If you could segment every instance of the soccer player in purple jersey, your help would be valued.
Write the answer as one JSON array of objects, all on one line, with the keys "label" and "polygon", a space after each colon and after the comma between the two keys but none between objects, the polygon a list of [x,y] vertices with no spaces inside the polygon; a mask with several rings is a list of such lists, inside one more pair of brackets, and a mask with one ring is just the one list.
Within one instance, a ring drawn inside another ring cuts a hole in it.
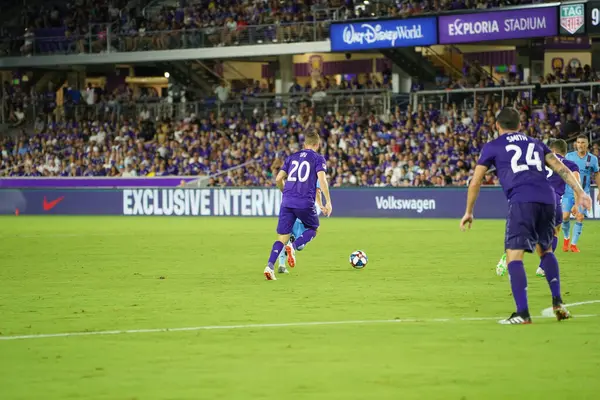
[{"label": "soccer player in purple jersey", "polygon": [[[331,216],[332,206],[328,184],[326,178],[326,163],[324,157],[317,152],[320,145],[320,138],[317,132],[310,131],[305,134],[304,149],[289,156],[284,163],[276,178],[276,184],[283,194],[277,229],[278,239],[273,245],[267,265],[264,270],[264,274],[267,280],[276,280],[274,265],[281,251],[285,248],[288,260],[288,265],[293,268],[296,264],[295,253],[296,249],[302,248],[316,236],[319,225],[319,220],[315,206],[317,180],[326,203],[322,209],[324,216]],[[298,218],[306,229],[294,242],[288,244],[293,227]]]},{"label": "soccer player in purple jersey", "polygon": [[[547,174],[547,178],[552,188],[554,189],[556,202],[554,239],[553,237],[552,248],[553,252],[556,250],[558,242],[558,235],[561,230],[563,221],[562,202],[562,197],[565,193],[566,189],[566,184],[564,180],[550,168],[546,167]],[[579,169],[577,164],[565,158],[568,148],[567,142],[561,139],[557,139],[550,143],[550,149],[555,155],[575,176],[578,182],[580,182]],[[545,276],[541,262],[536,273],[539,276]]]},{"label": "soccer player in purple jersey", "polygon": [[[555,193],[556,203],[555,220],[554,237],[552,243],[552,251],[555,252],[558,244],[558,235],[561,230],[563,221],[562,204],[561,200],[566,190],[566,183],[559,175],[546,166],[547,178]],[[556,156],[568,169],[572,171],[579,182],[579,168],[577,164],[565,158],[568,147],[566,142],[560,138],[551,142],[550,149]],[[497,268],[498,275],[504,275],[506,270],[506,252],[502,258]],[[536,276],[544,277],[545,275],[541,262],[536,272]],[[541,258],[543,254],[538,253]]]},{"label": "soccer player in purple jersey", "polygon": [[523,262],[524,252],[532,252],[536,247],[541,257],[541,264],[551,291],[554,314],[559,321],[569,318],[570,314],[562,302],[558,261],[552,251],[552,244],[556,219],[556,195],[548,180],[544,164],[561,177],[574,191],[578,204],[588,210],[591,206],[591,198],[584,191],[573,173],[542,142],[520,133],[519,111],[508,106],[498,114],[495,125],[501,136],[484,145],[468,190],[466,211],[460,223],[461,230],[472,227],[474,206],[485,174],[491,166],[495,167],[502,187],[509,204],[505,235],[505,245],[512,292],[516,305],[516,312],[506,319],[498,321],[502,324],[531,324],[531,319],[528,306],[527,291],[527,280]]}]

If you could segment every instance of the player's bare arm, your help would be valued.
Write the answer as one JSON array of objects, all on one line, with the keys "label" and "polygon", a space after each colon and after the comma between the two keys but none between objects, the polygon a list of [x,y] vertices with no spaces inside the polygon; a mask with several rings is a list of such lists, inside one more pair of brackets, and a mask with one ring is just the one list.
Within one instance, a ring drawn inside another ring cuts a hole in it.
[{"label": "player's bare arm", "polygon": [[473,214],[474,206],[479,195],[481,186],[486,173],[489,169],[485,166],[481,165],[477,165],[476,167],[468,189],[467,204],[465,214],[461,220],[460,227],[463,231],[468,227],[470,230],[473,219]]},{"label": "player's bare arm", "polygon": [[320,189],[325,197],[326,205],[324,206],[324,210],[322,210],[325,216],[330,216],[332,212],[332,205],[330,195],[330,193],[325,171],[319,171],[317,174],[320,186]]},{"label": "player's bare arm", "polygon": [[326,210],[323,204],[322,197],[322,193],[319,187],[316,190],[316,201],[317,205],[323,214],[325,211]]},{"label": "player's bare arm", "polygon": [[546,165],[559,175],[573,190],[578,203],[586,209],[591,209],[591,199],[584,191],[579,180],[574,173],[559,160],[553,153],[550,153],[545,156]]},{"label": "player's bare arm", "polygon": [[282,170],[281,169],[276,177],[276,185],[279,189],[279,190],[283,192],[284,187],[286,178],[287,178],[287,173],[284,171]]}]

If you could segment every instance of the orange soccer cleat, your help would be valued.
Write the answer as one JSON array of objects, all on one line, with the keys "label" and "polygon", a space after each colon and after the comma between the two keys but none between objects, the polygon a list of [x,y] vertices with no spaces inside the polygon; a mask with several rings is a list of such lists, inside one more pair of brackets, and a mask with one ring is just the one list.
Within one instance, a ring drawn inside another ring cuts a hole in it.
[{"label": "orange soccer cleat", "polygon": [[577,245],[573,244],[570,247],[570,251],[574,253],[580,253],[580,250]]},{"label": "orange soccer cleat", "polygon": [[567,252],[569,251],[570,243],[570,239],[564,239],[563,242],[563,252]]}]

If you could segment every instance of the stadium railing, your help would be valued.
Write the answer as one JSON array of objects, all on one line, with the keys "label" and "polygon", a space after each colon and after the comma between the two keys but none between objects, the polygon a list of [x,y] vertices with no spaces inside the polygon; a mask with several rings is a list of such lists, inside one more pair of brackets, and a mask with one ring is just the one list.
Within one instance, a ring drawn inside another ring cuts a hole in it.
[{"label": "stadium railing", "polygon": [[338,18],[338,9],[325,9],[314,13],[314,20],[287,24],[243,25],[231,30],[222,26],[208,26],[196,29],[187,29],[160,31],[149,31],[129,33],[122,32],[115,24],[90,24],[89,33],[84,35],[71,34],[63,28],[37,29],[34,37],[29,39],[30,46],[24,47],[26,39],[22,36],[14,38],[9,37],[0,39],[0,50],[8,56],[27,56],[57,54],[84,54],[99,53],[166,50],[266,44],[266,43],[309,42],[328,40],[330,24]]},{"label": "stadium railing", "polygon": [[464,109],[475,104],[476,100],[480,105],[498,101],[502,106],[517,99],[528,99],[533,106],[540,105],[552,99],[559,100],[566,96],[575,102],[580,94],[596,103],[600,101],[600,82],[577,82],[573,83],[534,85],[521,85],[484,88],[468,88],[437,90],[425,90],[416,92],[411,95],[411,105],[416,108],[420,103],[425,105],[432,104],[440,110],[444,105],[455,103]]},{"label": "stadium railing", "polygon": [[[351,91],[335,91],[317,92],[311,95],[307,93],[289,93],[285,94],[263,93],[239,99],[234,99],[222,102],[213,98],[187,102],[174,102],[170,103],[164,98],[154,98],[145,101],[141,100],[124,102],[100,103],[92,105],[76,105],[64,104],[51,110],[45,109],[43,102],[33,101],[24,106],[25,121],[32,122],[38,117],[54,116],[58,121],[65,120],[80,120],[84,119],[113,120],[123,117],[136,120],[140,115],[142,111],[149,111],[151,120],[170,118],[179,120],[194,114],[199,117],[207,117],[211,114],[222,116],[241,114],[247,117],[254,115],[273,115],[274,110],[287,109],[289,116],[299,112],[302,105],[308,106],[314,109],[316,115],[322,115],[339,112],[346,114],[357,112],[385,115],[391,111],[393,98],[395,104],[401,104],[406,98],[402,96],[393,96],[391,91],[384,89],[366,89]],[[2,121],[6,120],[6,113],[2,112]]]}]

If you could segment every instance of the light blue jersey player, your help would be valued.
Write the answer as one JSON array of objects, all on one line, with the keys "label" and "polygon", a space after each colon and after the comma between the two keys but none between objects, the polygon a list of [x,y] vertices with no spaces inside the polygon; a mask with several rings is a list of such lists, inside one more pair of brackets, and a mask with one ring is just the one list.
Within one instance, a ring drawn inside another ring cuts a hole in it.
[{"label": "light blue jersey player", "polygon": [[[577,244],[582,232],[584,218],[587,214],[586,210],[579,209],[575,209],[576,200],[571,188],[567,186],[567,188],[562,198],[563,223],[562,228],[564,237],[563,246],[563,251],[579,253],[580,251]],[[598,158],[594,155],[588,152],[589,145],[589,141],[588,137],[584,135],[579,135],[574,146],[576,150],[567,154],[565,158],[575,163],[579,168],[581,186],[589,196],[591,188],[593,178],[598,186],[600,183],[600,176]],[[571,241],[570,234],[570,222],[571,214],[575,214],[576,220],[573,232],[573,236]]]},{"label": "light blue jersey player", "polygon": [[[292,234],[290,240],[291,244],[294,240],[302,235],[306,229],[306,228],[300,219],[296,219],[292,229]],[[279,256],[279,262],[278,273],[289,273],[286,266],[287,255],[285,251],[281,251],[281,253]],[[317,216],[321,214],[322,200],[320,186],[319,182],[317,181],[316,199],[315,204],[317,212]],[[296,249],[300,252],[303,248],[299,248]]]}]

